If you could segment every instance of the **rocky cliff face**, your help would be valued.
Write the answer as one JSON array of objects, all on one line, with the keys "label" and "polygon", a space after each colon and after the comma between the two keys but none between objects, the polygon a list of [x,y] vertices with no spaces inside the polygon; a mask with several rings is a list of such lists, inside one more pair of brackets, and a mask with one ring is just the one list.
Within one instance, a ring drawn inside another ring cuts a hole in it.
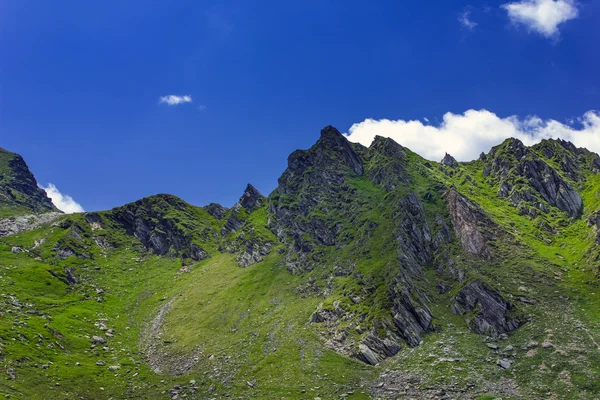
[{"label": "rocky cliff face", "polygon": [[[539,212],[548,213],[549,206],[556,207],[572,217],[578,217],[583,209],[583,203],[580,195],[570,183],[554,168],[545,161],[534,151],[526,147],[517,139],[509,139],[501,145],[493,148],[484,167],[484,175],[495,179],[499,185],[498,196],[509,199],[512,204],[520,209],[524,213],[534,216]],[[574,161],[565,161],[564,168],[576,174]],[[546,146],[539,149],[544,153],[553,157],[554,153],[549,153]],[[568,157],[564,160],[573,160]]]},{"label": "rocky cliff face", "polygon": [[166,195],[159,195],[143,199],[139,201],[113,210],[110,215],[117,223],[121,224],[128,233],[134,236],[148,249],[159,255],[171,254],[198,261],[202,260],[210,256],[208,252],[193,241],[199,237],[206,239],[216,234],[207,223],[198,221],[192,208],[186,203],[174,196]]},{"label": "rocky cliff face", "polygon": [[450,189],[447,195],[448,208],[456,235],[458,237],[463,248],[466,252],[472,255],[484,258],[490,258],[491,254],[490,250],[486,244],[490,237],[493,224],[482,208],[459,193],[455,189]]},{"label": "rocky cliff face", "polygon": [[6,209],[10,208],[19,213],[34,213],[55,212],[59,211],[53,204],[44,190],[39,187],[34,176],[21,156],[7,151],[0,148],[0,206]]},{"label": "rocky cliff face", "polygon": [[525,322],[523,319],[511,314],[515,307],[509,302],[505,301],[500,294],[493,290],[486,284],[480,281],[476,281],[463,287],[455,297],[451,306],[452,312],[462,316],[474,311],[475,314],[468,322],[470,329],[479,334],[485,334],[496,337],[503,333],[512,331],[516,329]]}]

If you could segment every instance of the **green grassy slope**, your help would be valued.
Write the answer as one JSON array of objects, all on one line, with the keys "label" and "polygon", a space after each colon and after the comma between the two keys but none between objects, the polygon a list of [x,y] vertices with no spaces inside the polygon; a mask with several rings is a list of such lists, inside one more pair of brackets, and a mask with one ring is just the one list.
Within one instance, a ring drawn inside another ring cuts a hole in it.
[{"label": "green grassy slope", "polygon": [[[574,219],[553,207],[533,218],[497,195],[500,183],[483,175],[484,161],[461,163],[455,169],[430,162],[407,150],[403,164],[392,169],[405,171],[409,180],[375,183],[366,175],[349,174],[343,205],[321,204],[306,215],[308,221],[315,217],[337,230],[338,244],[327,246],[310,237],[301,238],[310,245],[313,268],[294,275],[287,270],[289,241],[280,241],[270,227],[272,203],[301,207],[296,196],[275,193],[255,210],[228,210],[222,219],[173,197],[155,196],[115,210],[99,213],[99,225],[88,222],[85,215],[66,216],[52,225],[0,239],[0,392],[10,398],[43,399],[223,398],[286,398],[401,398],[414,387],[422,391],[462,389],[478,399],[517,398],[594,399],[600,394],[600,296],[595,258],[595,233],[586,220],[600,208],[600,175],[582,167],[579,177],[563,172],[560,155],[548,157],[541,146],[534,151],[555,168],[568,183],[577,188],[584,202],[583,215]],[[465,254],[456,240],[446,244],[446,251],[466,274],[462,282],[439,268],[438,259],[422,264],[422,275],[412,281],[416,289],[427,297],[433,316],[433,328],[416,348],[403,345],[397,355],[371,367],[332,345],[340,331],[346,332],[345,344],[361,342],[370,326],[382,330],[391,320],[390,284],[398,275],[397,222],[406,215],[399,205],[413,192],[422,200],[426,219],[449,218],[444,193],[452,187],[480,205],[497,225],[511,236],[490,239],[495,256],[487,260]],[[452,300],[465,284],[482,279],[515,305],[528,322],[502,339],[471,333],[466,322],[477,310],[460,317],[450,311]],[[144,247],[123,222],[124,211],[157,223],[153,234],[161,237],[167,225],[185,244],[160,256]],[[273,244],[265,259],[246,268],[239,267],[239,255],[252,243]],[[346,314],[334,327],[309,323],[314,310],[342,308]],[[192,243],[201,247],[210,257],[196,261],[184,255]],[[244,226],[234,232],[222,231],[234,213]],[[367,169],[371,171],[387,167],[385,158],[371,157]],[[402,391],[379,392],[393,379],[398,379]],[[451,287],[441,295],[436,286],[441,280]],[[501,358],[513,362],[507,370],[496,365]],[[62,259],[57,254],[66,247],[75,253]],[[107,344],[93,344],[94,335],[105,337]],[[70,267],[78,283],[68,284]]]}]

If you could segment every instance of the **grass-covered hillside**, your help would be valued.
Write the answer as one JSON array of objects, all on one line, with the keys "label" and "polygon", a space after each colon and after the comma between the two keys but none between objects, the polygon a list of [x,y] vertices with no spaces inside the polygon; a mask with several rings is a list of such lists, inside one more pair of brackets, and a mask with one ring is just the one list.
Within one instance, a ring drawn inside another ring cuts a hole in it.
[{"label": "grass-covered hillside", "polygon": [[0,393],[15,399],[207,399],[228,397],[242,399],[435,398],[458,399],[592,399],[600,397],[600,304],[598,236],[600,201],[599,156],[561,141],[546,141],[530,148],[510,139],[470,163],[458,163],[448,156],[440,163],[431,162],[388,139],[378,137],[369,148],[349,142],[333,128],[327,126],[312,149],[292,153],[276,190],[265,198],[249,184],[236,206],[229,209],[216,204],[198,208],[170,195],[156,195],[109,211],[61,216],[6,232],[0,241]]}]

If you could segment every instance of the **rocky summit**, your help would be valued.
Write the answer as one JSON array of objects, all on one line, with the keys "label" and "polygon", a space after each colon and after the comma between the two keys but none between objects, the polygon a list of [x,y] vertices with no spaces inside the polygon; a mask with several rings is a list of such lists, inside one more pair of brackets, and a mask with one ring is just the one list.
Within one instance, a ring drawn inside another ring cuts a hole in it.
[{"label": "rocky summit", "polygon": [[232,208],[213,203],[200,208],[169,194],[159,194],[106,211],[65,215],[54,207],[20,156],[0,149],[0,393],[11,399],[340,399],[595,399],[600,397],[600,156],[562,140],[545,140],[531,147],[511,138],[470,162],[457,162],[449,153],[439,162],[426,160],[390,139],[377,136],[369,147],[349,142],[335,127],[327,126],[311,149],[293,151],[274,191],[265,197],[250,183]]}]

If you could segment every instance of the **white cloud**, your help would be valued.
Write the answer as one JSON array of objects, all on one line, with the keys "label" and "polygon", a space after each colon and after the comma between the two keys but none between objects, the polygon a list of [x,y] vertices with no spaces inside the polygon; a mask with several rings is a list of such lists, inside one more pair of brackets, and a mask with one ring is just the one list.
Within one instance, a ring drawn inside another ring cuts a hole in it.
[{"label": "white cloud", "polygon": [[552,119],[544,120],[536,116],[529,116],[523,119],[513,116],[502,118],[487,110],[471,110],[461,114],[446,113],[440,126],[424,125],[420,120],[381,120],[367,119],[351,126],[346,136],[350,141],[369,146],[376,135],[390,138],[427,159],[437,161],[441,160],[446,151],[460,161],[474,160],[482,152],[488,152],[490,148],[511,137],[517,138],[527,145],[532,145],[543,139],[560,138],[573,142],[577,147],[585,147],[600,154],[600,113],[596,111],[589,111],[579,118],[580,128],[575,128]]},{"label": "white cloud", "polygon": [[206,111],[207,107],[207,106],[202,104],[198,106],[198,110],[201,111]]},{"label": "white cloud", "polygon": [[576,18],[579,12],[574,0],[523,0],[505,4],[501,6],[508,12],[509,17],[513,23],[526,25],[530,30],[535,31],[547,37],[552,37],[558,35],[558,25],[572,19]]},{"label": "white cloud", "polygon": [[467,10],[460,15],[458,19],[461,24],[466,28],[469,30],[473,31],[476,27],[478,24],[470,19],[470,17],[471,11]]},{"label": "white cloud", "polygon": [[71,196],[67,195],[63,195],[53,183],[49,183],[47,187],[42,187],[46,192],[48,196],[52,201],[57,208],[65,213],[69,214],[73,213],[84,212],[83,208],[80,204],[73,200]]},{"label": "white cloud", "polygon": [[168,96],[164,96],[160,97],[159,102],[162,103],[168,104],[169,106],[187,103],[191,103],[192,99],[191,95],[166,95]]}]

